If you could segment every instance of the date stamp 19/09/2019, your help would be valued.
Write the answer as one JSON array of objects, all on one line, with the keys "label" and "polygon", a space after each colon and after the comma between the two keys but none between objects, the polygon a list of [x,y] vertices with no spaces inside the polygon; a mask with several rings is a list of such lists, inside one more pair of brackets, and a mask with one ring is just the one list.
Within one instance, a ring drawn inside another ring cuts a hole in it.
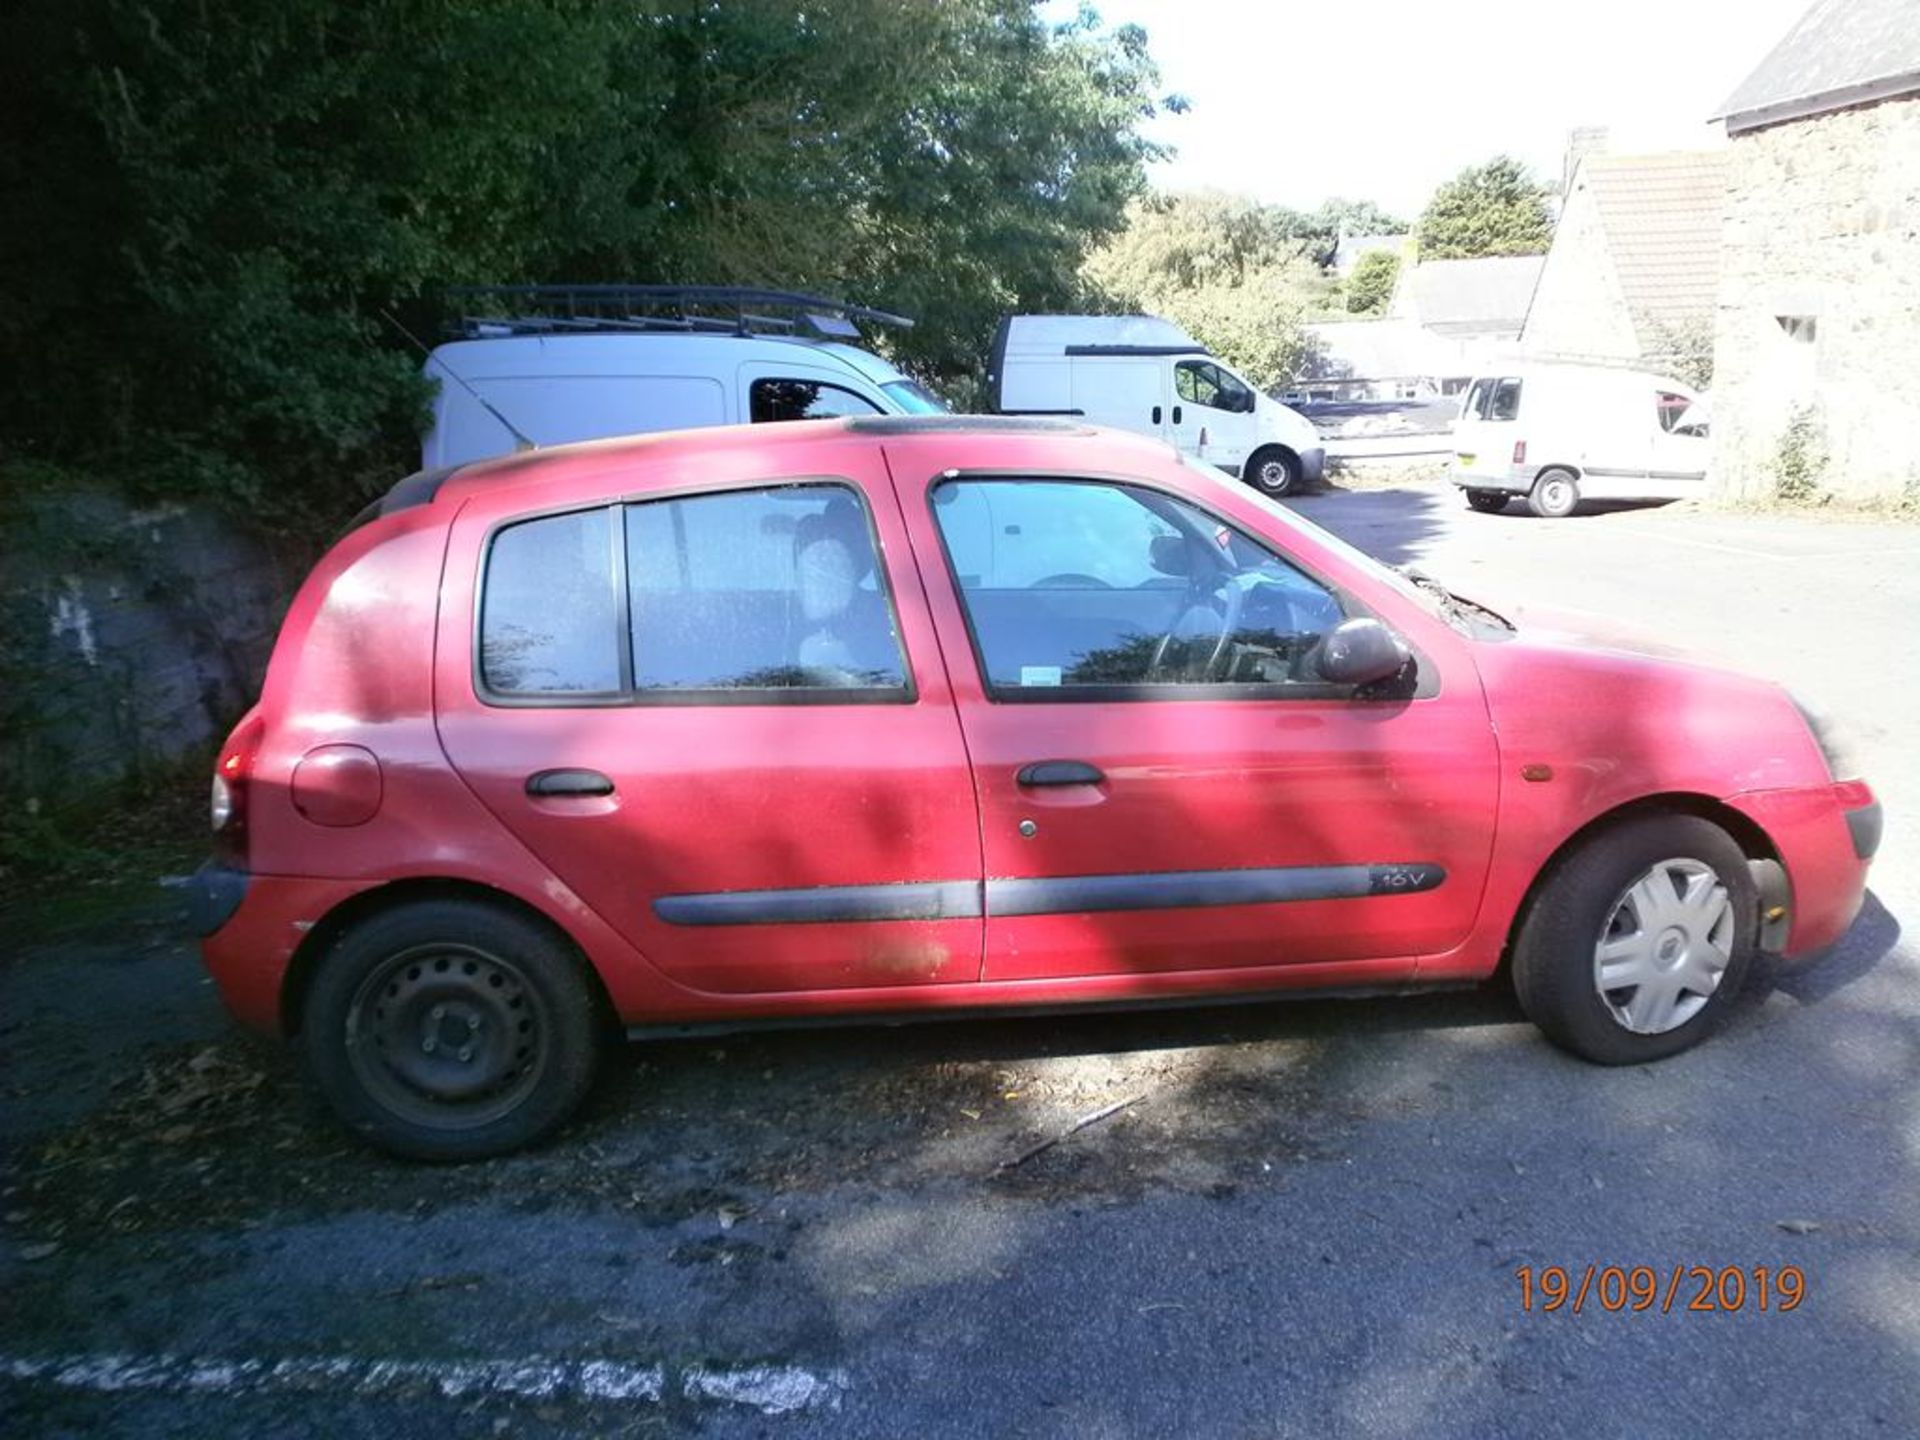
[{"label": "date stamp 19/09/2019", "polygon": [[1800,1307],[1808,1292],[1806,1277],[1800,1266],[1713,1266],[1678,1263],[1667,1269],[1645,1265],[1521,1266],[1516,1271],[1523,1311],[1583,1313],[1591,1308],[1610,1313],[1659,1311],[1788,1313]]}]

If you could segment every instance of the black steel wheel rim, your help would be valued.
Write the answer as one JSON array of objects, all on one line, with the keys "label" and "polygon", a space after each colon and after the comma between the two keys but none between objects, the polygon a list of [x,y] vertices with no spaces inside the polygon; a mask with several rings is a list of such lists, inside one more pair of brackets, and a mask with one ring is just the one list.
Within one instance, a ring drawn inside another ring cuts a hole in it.
[{"label": "black steel wheel rim", "polygon": [[551,1062],[552,1030],[547,1004],[515,962],[474,945],[436,943],[404,949],[378,964],[355,991],[346,1019],[346,1054],[354,1076],[372,1099],[397,1117],[432,1128],[465,1130],[485,1125],[513,1112],[538,1086]]}]

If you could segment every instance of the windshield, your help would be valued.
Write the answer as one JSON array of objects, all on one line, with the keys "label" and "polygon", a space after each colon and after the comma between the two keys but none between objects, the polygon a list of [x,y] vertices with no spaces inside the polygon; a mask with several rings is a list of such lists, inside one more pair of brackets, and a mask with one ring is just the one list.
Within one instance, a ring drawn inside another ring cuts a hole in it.
[{"label": "windshield", "polygon": [[941,414],[950,413],[950,407],[926,388],[911,380],[902,379],[882,384],[881,389],[901,407],[902,414]]}]

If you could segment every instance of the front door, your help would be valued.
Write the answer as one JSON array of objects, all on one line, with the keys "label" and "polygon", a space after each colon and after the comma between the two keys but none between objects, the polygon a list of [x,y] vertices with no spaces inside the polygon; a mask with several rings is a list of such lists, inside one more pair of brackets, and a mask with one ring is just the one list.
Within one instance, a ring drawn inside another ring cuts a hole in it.
[{"label": "front door", "polygon": [[1188,360],[1177,361],[1174,370],[1173,440],[1179,449],[1193,458],[1238,474],[1250,453],[1257,428],[1254,393],[1242,380],[1211,360]]},{"label": "front door", "polygon": [[436,687],[441,743],[466,782],[539,861],[673,980],[699,991],[742,993],[976,981],[981,957],[978,816],[957,717],[887,477],[869,443],[807,448],[805,476],[768,475],[753,452],[648,461],[644,489],[556,513],[532,513],[508,491],[471,500],[452,528],[447,595],[482,597],[443,610]]},{"label": "front door", "polygon": [[1360,608],[1247,526],[1192,504],[1155,482],[924,474],[897,477],[953,678],[980,794],[986,881],[988,980],[1347,963],[1355,980],[1405,978],[1418,958],[1461,943],[1473,925],[1492,847],[1496,749],[1483,694],[1463,646],[1430,635],[1416,694],[1369,699],[1316,680],[1311,654],[1321,634]]}]

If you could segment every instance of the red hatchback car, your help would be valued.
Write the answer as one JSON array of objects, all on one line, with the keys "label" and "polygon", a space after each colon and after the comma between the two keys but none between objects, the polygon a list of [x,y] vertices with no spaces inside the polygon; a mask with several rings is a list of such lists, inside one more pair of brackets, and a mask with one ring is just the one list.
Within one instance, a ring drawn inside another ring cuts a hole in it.
[{"label": "red hatchback car", "polygon": [[1757,949],[1797,956],[1835,941],[1856,916],[1880,826],[1879,805],[1788,695],[1773,684],[1514,628],[1494,613],[1388,568],[1167,445],[1056,421],[914,416],[701,431],[533,452],[404,480],[321,561],[290,609],[263,690],[218,759],[213,811],[219,854],[193,888],[206,960],[232,1010],[249,1025],[299,1037],[330,1100],[352,1129],[393,1152],[442,1160],[493,1155],[551,1132],[584,1096],[610,1036],[757,1022],[1459,984],[1489,979],[1507,958],[1525,1011],[1560,1045],[1605,1064],[1657,1059],[1698,1041],[1727,1007]]}]

